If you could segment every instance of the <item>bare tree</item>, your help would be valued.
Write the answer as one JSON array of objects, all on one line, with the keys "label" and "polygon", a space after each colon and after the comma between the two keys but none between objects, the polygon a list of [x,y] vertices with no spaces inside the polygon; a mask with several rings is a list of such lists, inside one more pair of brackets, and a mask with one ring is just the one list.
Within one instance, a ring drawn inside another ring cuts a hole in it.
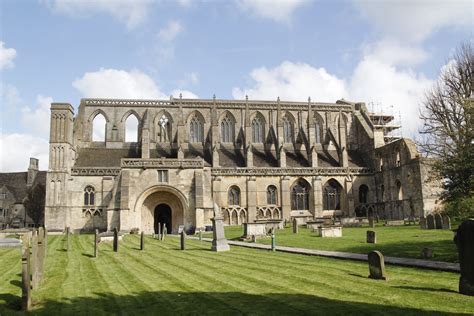
[{"label": "bare tree", "polygon": [[460,198],[471,197],[474,193],[474,123],[474,97],[473,93],[474,79],[474,50],[471,42],[461,44],[448,63],[441,70],[439,79],[432,89],[426,93],[424,104],[421,114],[421,119],[425,122],[420,132],[424,137],[419,145],[423,152],[429,156],[435,158],[434,168],[445,180],[445,191],[443,197],[447,202]]}]

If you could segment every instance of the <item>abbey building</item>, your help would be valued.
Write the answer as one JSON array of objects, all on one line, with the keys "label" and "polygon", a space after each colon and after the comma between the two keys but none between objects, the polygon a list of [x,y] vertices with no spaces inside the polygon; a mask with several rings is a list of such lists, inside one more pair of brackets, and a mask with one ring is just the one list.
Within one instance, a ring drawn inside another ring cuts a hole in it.
[{"label": "abbey building", "polygon": [[391,124],[393,116],[369,113],[364,103],[353,103],[341,100],[334,103],[302,102],[171,98],[167,100],[82,99],[76,115],[70,103],[52,103],[51,108],[50,159],[47,177],[47,191],[45,211],[45,224],[48,229],[63,229],[66,225],[78,231],[119,229],[124,231],[136,229],[151,233],[157,230],[158,223],[167,224],[168,231],[177,232],[179,224],[191,231],[211,224],[214,201],[222,208],[226,224],[235,225],[262,219],[289,219],[296,217],[303,221],[326,216],[360,216],[377,215],[381,218],[400,219],[411,216],[422,216],[436,209],[439,182],[430,179],[428,162],[419,155],[413,142],[408,139],[390,137],[388,132],[398,127]]}]

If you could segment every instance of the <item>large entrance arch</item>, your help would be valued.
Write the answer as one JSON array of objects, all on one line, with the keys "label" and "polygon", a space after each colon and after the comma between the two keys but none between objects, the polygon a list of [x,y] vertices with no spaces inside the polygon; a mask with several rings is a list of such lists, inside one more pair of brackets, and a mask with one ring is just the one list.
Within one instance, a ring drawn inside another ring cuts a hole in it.
[{"label": "large entrance arch", "polygon": [[167,185],[156,185],[145,190],[139,197],[135,205],[135,211],[141,213],[141,230],[149,234],[157,232],[158,223],[166,223],[168,233],[177,233],[179,225],[185,225],[189,220],[185,220],[189,217],[188,204],[187,200],[183,193],[174,187]]}]

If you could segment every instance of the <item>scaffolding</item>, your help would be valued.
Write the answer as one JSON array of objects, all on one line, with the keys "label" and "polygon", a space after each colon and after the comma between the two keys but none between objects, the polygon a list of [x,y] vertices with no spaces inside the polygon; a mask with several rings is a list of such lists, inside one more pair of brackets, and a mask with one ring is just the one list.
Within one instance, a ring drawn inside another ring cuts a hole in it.
[{"label": "scaffolding", "polygon": [[401,121],[401,115],[400,111],[396,117],[394,114],[394,105],[390,106],[390,114],[383,113],[383,109],[380,103],[374,103],[372,102],[368,104],[370,111],[368,115],[375,130],[383,130],[385,144],[386,143],[390,143],[397,140],[402,138]]}]

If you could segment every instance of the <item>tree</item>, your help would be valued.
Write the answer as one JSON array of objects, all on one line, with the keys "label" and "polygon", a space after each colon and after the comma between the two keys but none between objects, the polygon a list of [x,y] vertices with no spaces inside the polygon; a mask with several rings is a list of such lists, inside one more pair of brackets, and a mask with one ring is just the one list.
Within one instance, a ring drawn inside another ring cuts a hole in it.
[{"label": "tree", "polygon": [[36,184],[36,185],[29,189],[26,197],[23,202],[25,209],[27,215],[32,219],[36,226],[39,226],[43,221],[44,216],[45,198],[45,190],[44,186],[40,184]]},{"label": "tree", "polygon": [[433,169],[444,179],[444,191],[442,198],[449,203],[458,203],[460,199],[473,201],[474,189],[474,95],[474,49],[471,41],[460,45],[446,66],[442,67],[438,82],[425,94],[424,107],[421,112],[421,118],[424,122],[421,132],[423,139],[419,145],[422,151],[434,159]]}]

